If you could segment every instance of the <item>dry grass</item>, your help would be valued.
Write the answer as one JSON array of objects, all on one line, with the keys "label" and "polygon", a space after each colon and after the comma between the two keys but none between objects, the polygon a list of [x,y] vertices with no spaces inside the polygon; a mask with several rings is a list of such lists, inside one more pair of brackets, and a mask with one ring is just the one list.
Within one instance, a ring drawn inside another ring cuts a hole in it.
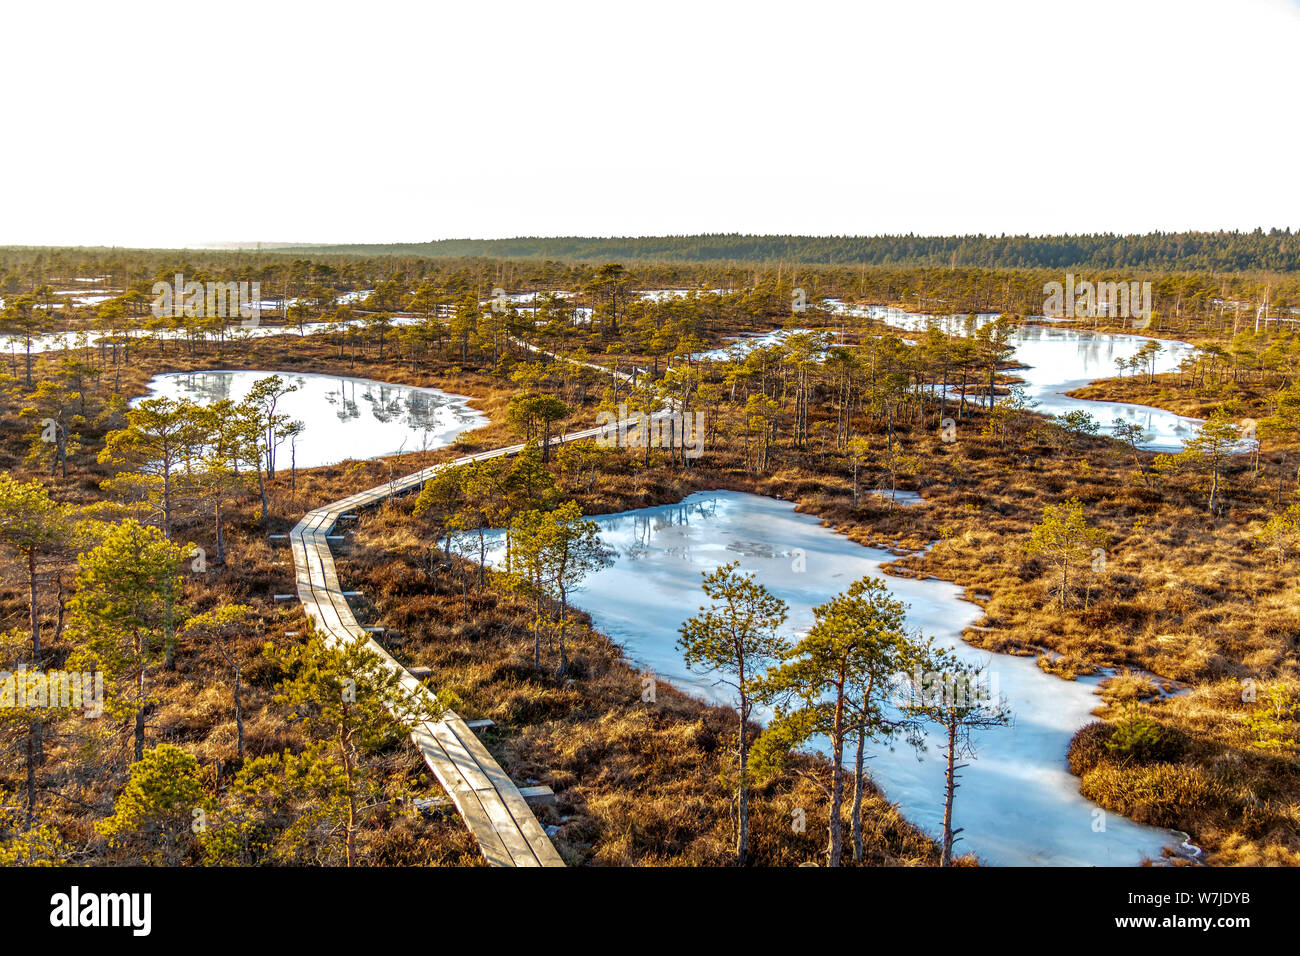
[{"label": "dry grass", "polygon": [[[1300,783],[1300,761],[1295,746],[1261,748],[1258,735],[1246,724],[1246,716],[1257,708],[1258,702],[1242,702],[1242,685],[1234,681],[1206,684],[1185,695],[1163,698],[1147,710],[1158,723],[1163,743],[1154,759],[1138,759],[1106,748],[1122,715],[1118,705],[1102,712],[1112,720],[1093,723],[1079,731],[1072,742],[1069,757],[1072,771],[1081,777],[1081,793],[1102,806],[1144,823],[1177,828],[1192,834],[1192,841],[1206,850],[1205,861],[1213,865],[1300,865],[1300,810],[1295,799]],[[1295,695],[1300,684],[1284,684]]]},{"label": "dry grass", "polygon": [[1234,382],[1230,379],[1217,383],[1193,386],[1188,377],[1172,371],[1150,377],[1141,375],[1099,380],[1069,393],[1075,397],[1099,401],[1118,401],[1158,407],[1189,417],[1206,418],[1219,406],[1225,405],[1241,417],[1262,418],[1271,412],[1268,402],[1274,390],[1255,382]]}]

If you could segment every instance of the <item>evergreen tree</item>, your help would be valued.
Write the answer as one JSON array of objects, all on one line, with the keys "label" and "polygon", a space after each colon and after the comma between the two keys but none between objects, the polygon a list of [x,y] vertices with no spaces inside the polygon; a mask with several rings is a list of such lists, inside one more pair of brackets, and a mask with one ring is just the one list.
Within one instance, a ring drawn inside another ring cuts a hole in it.
[{"label": "evergreen tree", "polygon": [[734,691],[738,715],[736,796],[737,800],[737,861],[742,866],[748,862],[748,805],[750,786],[749,756],[752,743],[748,727],[765,670],[784,655],[790,644],[778,632],[786,620],[787,605],[754,580],[752,575],[740,573],[738,562],[731,562],[710,572],[702,572],[704,593],[712,604],[681,625],[678,643],[688,667],[700,668]]}]

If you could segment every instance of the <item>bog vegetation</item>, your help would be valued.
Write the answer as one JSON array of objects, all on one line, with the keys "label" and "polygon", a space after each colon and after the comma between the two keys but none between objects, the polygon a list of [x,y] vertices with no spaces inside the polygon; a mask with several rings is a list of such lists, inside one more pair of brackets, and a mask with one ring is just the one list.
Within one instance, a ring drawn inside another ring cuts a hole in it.
[{"label": "bog vegetation", "polygon": [[[1084,795],[1110,811],[1187,832],[1210,864],[1300,863],[1297,698],[1300,392],[1293,237],[1263,236],[1081,239],[1063,260],[1153,280],[1154,317],[1144,336],[1190,340],[1198,349],[1179,371],[1158,375],[1145,356],[1080,394],[1157,405],[1208,421],[1181,452],[1152,454],[1134,429],[1103,437],[1087,414],[1044,417],[1017,390],[1008,332],[1040,310],[1050,246],[1009,262],[1010,240],[920,246],[878,264],[734,265],[770,259],[771,244],[708,240],[729,254],[629,254],[623,264],[552,252],[515,260],[393,254],[0,250],[0,334],[9,336],[0,410],[0,860],[8,864],[144,862],[166,864],[472,864],[479,858],[465,827],[428,800],[440,795],[392,714],[399,696],[362,647],[325,647],[295,604],[273,600],[293,588],[292,560],[274,541],[308,509],[467,452],[526,442],[523,454],[442,471],[414,495],[365,514],[338,561],[362,619],[384,621],[388,649],[466,715],[495,720],[485,742],[514,779],[551,785],[558,806],[537,811],[568,863],[946,864],[963,861],[951,821],[971,730],[1009,717],[1000,701],[926,697],[886,707],[891,677],[921,668],[974,678],[905,627],[884,581],[866,578],[817,609],[815,625],[797,641],[781,638],[784,606],[735,566],[703,579],[698,616],[682,615],[681,653],[729,681],[735,706],[712,708],[663,686],[647,702],[639,676],[574,604],[574,588],[610,560],[587,515],[675,501],[693,490],[727,488],[781,495],[855,539],[897,549],[891,572],[955,580],[985,612],[966,640],[991,650],[1031,656],[1060,680],[1107,670],[1095,722],[1078,732],[1068,756]],[[302,470],[282,458],[298,428],[282,406],[297,371],[349,373],[470,394],[493,421],[444,450]],[[933,841],[905,822],[869,781],[870,751],[928,724],[948,740],[944,832]],[[643,443],[621,448],[550,440],[618,408],[650,414],[668,405],[705,412],[705,455]],[[258,281],[267,303],[257,330],[202,316],[154,316],[149,289],[179,272],[200,281]],[[214,367],[266,372],[246,399],[205,405],[145,397],[152,374]],[[909,336],[824,305],[826,298],[1002,317],[955,336],[934,328]],[[49,696],[53,673],[102,674],[103,715]],[[772,345],[708,361],[699,355],[740,333],[785,329]],[[486,559],[488,530],[506,529],[509,559],[495,570]],[[924,507],[898,507],[893,490],[920,492]],[[751,719],[758,702],[777,714],[764,729]],[[811,740],[830,741],[830,760],[808,751]],[[792,288],[810,304],[792,313]]]}]

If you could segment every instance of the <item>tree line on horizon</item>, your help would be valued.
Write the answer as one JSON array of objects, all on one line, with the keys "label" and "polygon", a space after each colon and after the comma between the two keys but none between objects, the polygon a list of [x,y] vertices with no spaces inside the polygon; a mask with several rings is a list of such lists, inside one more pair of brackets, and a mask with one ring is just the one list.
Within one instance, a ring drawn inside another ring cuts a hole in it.
[{"label": "tree line on horizon", "polygon": [[918,235],[824,236],[721,234],[636,237],[522,237],[503,239],[442,239],[422,243],[306,245],[284,251],[362,255],[386,254],[443,258],[485,257],[513,259],[608,260],[686,263],[741,262],[902,267],[992,268],[1009,269],[1125,268],[1150,270],[1238,272],[1251,271],[1295,271],[1300,268],[1300,235],[1287,228],[1264,231],[1162,232],[1139,234],[922,236]]}]

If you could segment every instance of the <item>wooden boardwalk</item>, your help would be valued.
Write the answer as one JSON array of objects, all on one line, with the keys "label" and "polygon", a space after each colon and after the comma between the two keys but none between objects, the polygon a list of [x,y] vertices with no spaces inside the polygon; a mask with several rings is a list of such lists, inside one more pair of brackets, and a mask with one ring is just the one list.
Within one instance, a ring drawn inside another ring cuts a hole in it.
[{"label": "wooden boardwalk", "polygon": [[[474,836],[488,864],[496,866],[561,866],[565,865],[516,786],[459,715],[447,710],[439,720],[418,720],[410,727],[411,739]],[[332,503],[305,514],[289,535],[297,577],[297,593],[313,623],[327,642],[341,642],[367,635],[353,614],[340,584],[328,539],[342,516],[377,504],[393,496],[418,490],[437,471],[487,459],[517,455],[526,447],[521,443],[439,464]],[[434,712],[434,694],[370,637],[368,647],[414,697],[422,697]],[[608,424],[554,437],[552,444],[597,437],[618,427]]]}]

